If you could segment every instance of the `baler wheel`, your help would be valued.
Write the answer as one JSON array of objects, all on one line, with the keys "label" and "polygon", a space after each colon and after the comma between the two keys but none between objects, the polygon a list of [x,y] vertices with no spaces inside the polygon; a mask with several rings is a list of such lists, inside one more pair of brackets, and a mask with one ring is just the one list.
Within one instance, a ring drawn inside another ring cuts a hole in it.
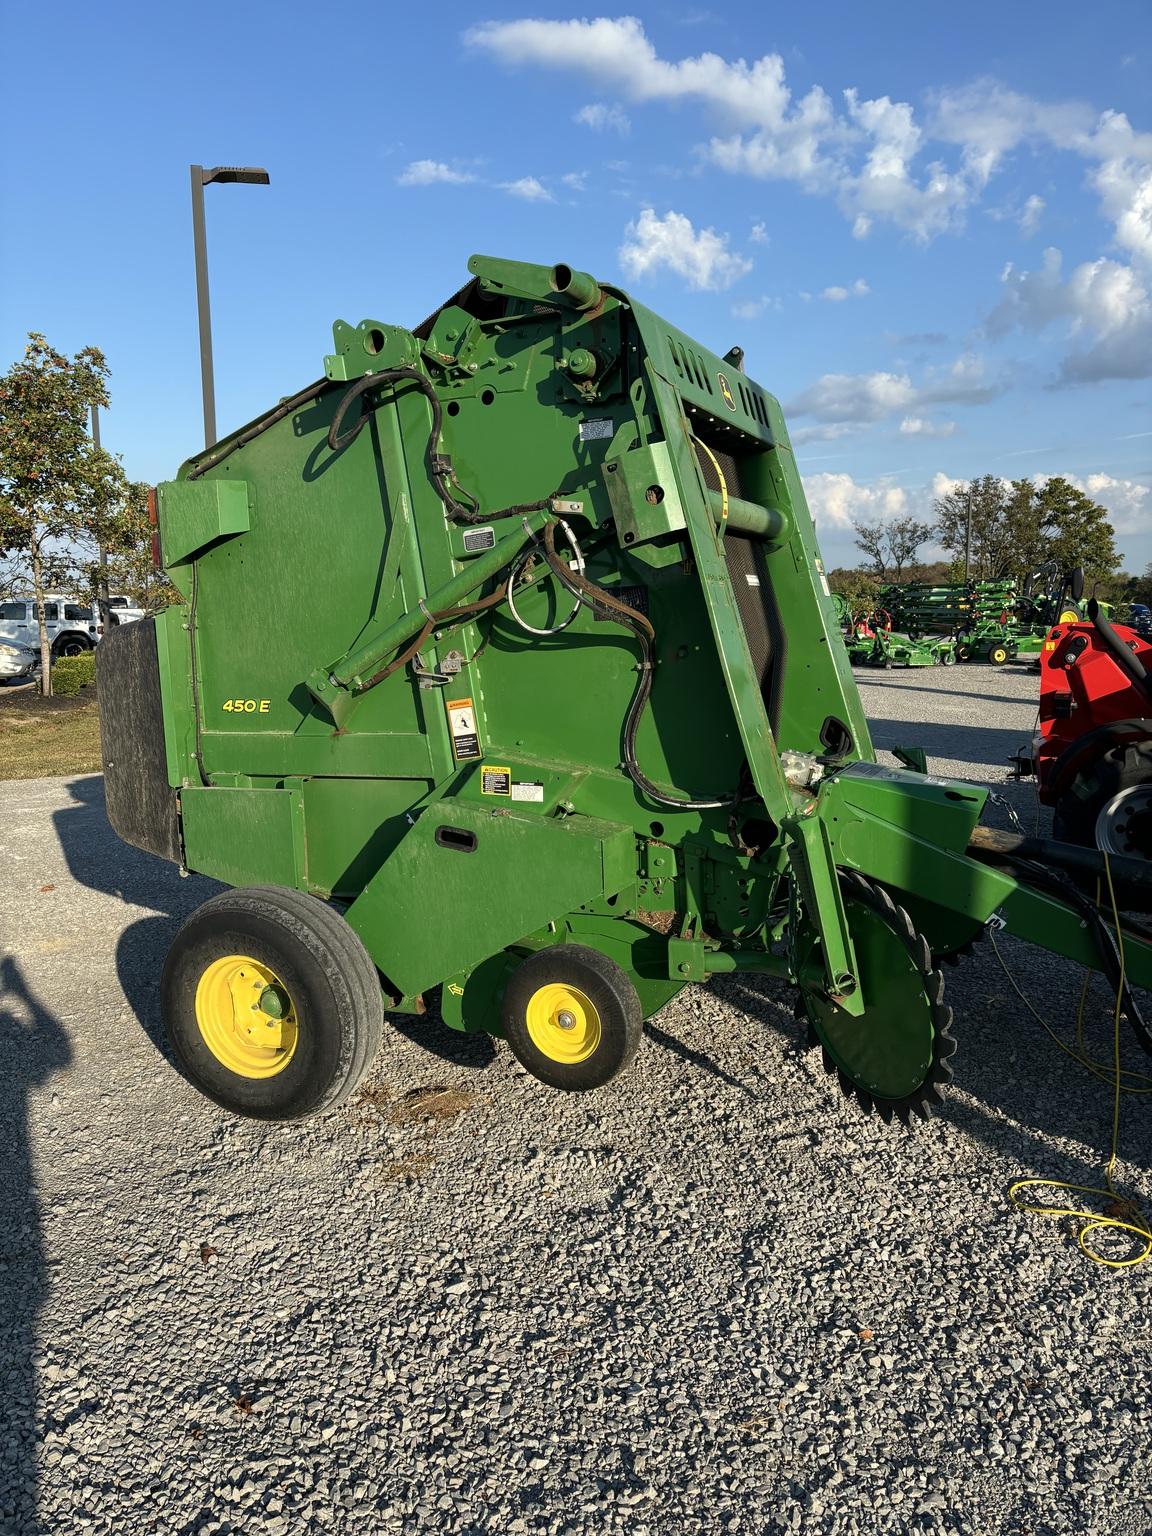
[{"label": "baler wheel", "polygon": [[567,1091],[585,1091],[602,1086],[631,1063],[642,1039],[643,1014],[637,990],[626,972],[617,963],[589,946],[562,943],[532,954],[514,971],[505,988],[501,1017],[509,1046],[523,1067],[547,1085]]},{"label": "baler wheel", "polygon": [[313,896],[291,889],[269,886],[225,891],[198,908],[180,929],[166,959],[161,985],[162,1013],[170,1043],[186,1076],[204,1095],[231,1112],[265,1120],[299,1120],[333,1109],[354,1090],[379,1047],[384,1013],[380,977],[358,936],[335,910]]},{"label": "baler wheel", "polygon": [[[797,1011],[807,1018],[812,1036],[821,1047],[824,1070],[837,1075],[842,1092],[870,1115],[874,1110],[887,1123],[894,1118],[907,1125],[914,1115],[926,1120],[943,1099],[943,1089],[953,1077],[949,1062],[957,1047],[949,1031],[953,1013],[944,1001],[944,981],[923,936],[916,931],[908,913],[894,902],[886,890],[857,873],[841,871],[841,883],[860,972],[859,981],[866,1001],[863,1017],[850,1016],[823,993],[802,986]],[[802,975],[819,943],[818,934],[810,927],[799,934],[796,949]]]},{"label": "baler wheel", "polygon": [[1007,647],[1002,644],[996,644],[991,647],[988,654],[988,659],[991,664],[995,666],[1000,666],[1005,664],[1009,659],[1009,652]]}]

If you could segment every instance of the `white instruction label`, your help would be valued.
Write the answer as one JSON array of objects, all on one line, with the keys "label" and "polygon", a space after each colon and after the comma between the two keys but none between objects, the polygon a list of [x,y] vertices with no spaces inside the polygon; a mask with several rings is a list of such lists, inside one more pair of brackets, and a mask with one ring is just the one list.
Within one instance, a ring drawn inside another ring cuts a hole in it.
[{"label": "white instruction label", "polygon": [[593,419],[582,422],[579,427],[579,440],[584,441],[610,438],[613,433],[613,423],[611,419]]},{"label": "white instruction label", "polygon": [[544,799],[544,784],[535,782],[514,782],[511,787],[511,797],[514,801],[542,803]]}]

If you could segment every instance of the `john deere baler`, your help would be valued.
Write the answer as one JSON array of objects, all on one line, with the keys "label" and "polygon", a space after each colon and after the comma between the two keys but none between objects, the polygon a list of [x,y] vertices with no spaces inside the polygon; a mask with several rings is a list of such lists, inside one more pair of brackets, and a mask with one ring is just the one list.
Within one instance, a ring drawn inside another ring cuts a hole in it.
[{"label": "john deere baler", "polygon": [[[577,271],[473,257],[470,282],[414,331],[378,321],[338,325],[322,378],[187,463],[157,494],[162,561],[184,601],[105,638],[99,655],[108,813],[124,839],[234,887],[197,910],[173,943],[161,994],[172,1043],[191,1081],[224,1106],[263,1118],[297,1118],[336,1105],[355,1085],[377,1046],[385,1010],[421,1011],[436,988],[447,1026],[502,1035],[528,1071],[557,1088],[594,1089],[629,1064],[645,1021],[686,984],[731,971],[761,972],[791,982],[828,1067],[865,1108],[905,1118],[938,1102],[953,1048],[939,960],[963,951],[992,922],[1090,965],[1116,970],[1116,937],[1080,890],[1099,870],[1096,854],[982,829],[983,788],[876,765],[778,402],[744,374],[739,350],[717,356],[621,292]],[[1152,977],[1152,950],[1127,938],[1127,978]],[[1117,859],[1115,879],[1140,878]]]}]

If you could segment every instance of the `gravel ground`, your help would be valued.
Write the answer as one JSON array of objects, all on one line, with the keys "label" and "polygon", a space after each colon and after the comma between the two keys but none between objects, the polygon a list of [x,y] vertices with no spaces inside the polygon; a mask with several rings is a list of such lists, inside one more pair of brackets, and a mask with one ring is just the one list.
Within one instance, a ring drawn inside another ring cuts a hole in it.
[{"label": "gravel ground", "polygon": [[[122,846],[105,825],[98,777],[0,784],[0,1116],[0,1371],[7,1432],[0,1440],[0,1531],[10,1535],[380,1533],[667,1533],[965,1532],[987,1536],[1149,1532],[1149,1271],[1115,1272],[1089,1264],[1064,1228],[1009,1209],[1005,1185],[1031,1173],[1097,1183],[1109,1119],[1108,1091],[1078,1073],[1014,1005],[988,945],[948,979],[958,1027],[957,1087],[943,1116],[912,1135],[861,1119],[799,1043],[786,989],[757,978],[689,989],[657,1019],[634,1071],[594,1097],[556,1097],[526,1077],[502,1046],[454,1038],[431,1020],[390,1031],[367,1092],[327,1121],[282,1129],[231,1119],[192,1093],[165,1060],[156,1017],[155,979],[177,923],[214,888]],[[879,747],[924,743],[935,770],[1000,783],[1006,756],[1029,736],[1036,682],[1025,671],[961,668],[860,676]],[[1007,941],[1004,953],[1055,1022],[1069,1022],[1077,977],[1070,967]],[[1122,1182],[1146,1189],[1152,1141],[1141,1100],[1126,1109]],[[1031,816],[1027,785],[1010,795]]]}]

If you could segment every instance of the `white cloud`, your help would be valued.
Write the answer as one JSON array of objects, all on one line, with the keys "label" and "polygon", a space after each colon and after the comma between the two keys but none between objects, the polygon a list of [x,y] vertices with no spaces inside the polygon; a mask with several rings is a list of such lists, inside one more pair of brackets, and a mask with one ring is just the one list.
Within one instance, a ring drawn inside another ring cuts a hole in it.
[{"label": "white cloud", "polygon": [[618,254],[623,269],[631,277],[644,276],[665,268],[684,278],[690,288],[698,290],[720,290],[728,287],[751,270],[752,262],[728,250],[728,236],[707,228],[697,232],[686,215],[671,211],[660,219],[652,208],[645,208],[636,221],[628,226]]},{"label": "white cloud", "polygon": [[1042,267],[1035,271],[1017,270],[1009,263],[1002,275],[1004,292],[1000,303],[987,319],[989,334],[1000,337],[1016,327],[1037,332],[1059,321],[1066,322],[1068,335],[1073,338],[1089,333],[1095,341],[1068,354],[1060,365],[1059,382],[1078,383],[1113,378],[1143,378],[1152,374],[1152,294],[1134,267],[1105,258],[1080,264],[1064,279],[1061,253],[1053,247],[1044,251]]},{"label": "white cloud", "polygon": [[625,112],[617,106],[601,103],[592,103],[582,107],[574,115],[573,121],[598,132],[614,132],[623,137],[629,135],[631,128],[631,121]]},{"label": "white cloud", "polygon": [[554,201],[553,195],[536,177],[526,176],[513,181],[499,184],[500,189],[515,197],[529,201]]},{"label": "white cloud", "polygon": [[867,424],[877,422],[902,411],[910,416],[915,409],[934,404],[951,403],[983,404],[997,396],[1001,387],[986,381],[983,360],[975,354],[963,354],[949,366],[929,369],[917,385],[908,374],[879,371],[865,374],[826,374],[786,405],[786,415],[813,417],[817,422]]},{"label": "white cloud", "polygon": [[869,285],[862,279],[857,279],[849,286],[836,285],[825,288],[821,293],[821,297],[829,302],[840,303],[854,296],[867,296],[870,292]]},{"label": "white cloud", "polygon": [[586,190],[588,171],[564,173],[560,178],[563,185],[574,191],[581,192]]},{"label": "white cloud", "polygon": [[902,435],[938,438],[952,437],[956,430],[956,423],[952,421],[936,422],[920,417],[906,416],[900,423],[899,431]]},{"label": "white cloud", "polygon": [[759,244],[766,244],[770,243],[770,238],[767,233],[764,221],[758,221],[753,224],[749,234],[749,242]]},{"label": "white cloud", "polygon": [[853,521],[863,518],[869,520],[903,515],[911,509],[909,496],[905,489],[883,480],[869,486],[856,481],[846,472],[821,472],[804,476],[804,491],[818,530],[850,528]]},{"label": "white cloud", "polygon": [[1018,224],[1022,234],[1030,237],[1037,229],[1046,206],[1045,200],[1038,195],[1034,194],[1028,197],[1018,218]]},{"label": "white cloud", "polygon": [[412,161],[396,179],[400,186],[414,186],[438,184],[462,184],[474,182],[478,179],[471,173],[463,171],[444,162],[428,159]]},{"label": "white cloud", "polygon": [[[807,192],[835,198],[860,239],[878,222],[889,221],[923,241],[957,227],[1008,155],[1026,143],[1048,147],[1082,158],[1118,245],[1136,259],[1152,262],[1152,135],[1135,131],[1124,113],[1097,110],[1082,102],[1040,102],[989,78],[935,96],[919,120],[910,104],[882,96],[863,100],[855,89],[843,91],[841,109],[819,84],[797,99],[788,86],[782,56],[770,53],[750,62],[706,52],[676,60],[661,58],[637,17],[489,22],[468,29],[464,41],[510,65],[561,70],[590,77],[599,89],[638,103],[697,103],[725,127],[704,146],[705,157],[728,172],[795,183]],[[1025,235],[1035,230],[1044,201],[1033,194],[1018,217]],[[612,106],[592,104],[590,126],[608,126]]]}]

